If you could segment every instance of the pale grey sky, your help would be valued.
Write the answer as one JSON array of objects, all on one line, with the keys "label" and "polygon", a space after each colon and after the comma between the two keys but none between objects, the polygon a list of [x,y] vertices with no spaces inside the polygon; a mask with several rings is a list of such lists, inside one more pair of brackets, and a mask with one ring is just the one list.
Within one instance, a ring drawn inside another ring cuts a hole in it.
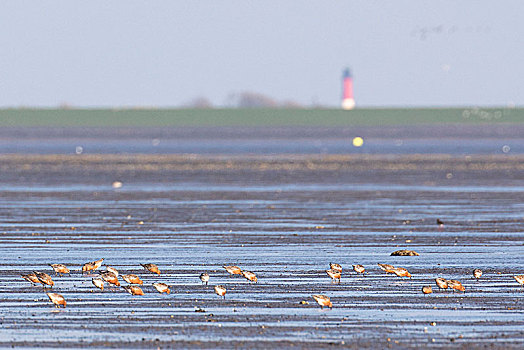
[{"label": "pale grey sky", "polygon": [[198,96],[208,97],[215,105],[222,106],[232,92],[251,91],[266,94],[278,100],[293,100],[306,105],[314,103],[335,107],[339,106],[342,69],[347,66],[353,71],[357,105],[363,107],[386,106],[455,106],[472,105],[487,106],[524,105],[523,83],[524,41],[524,1],[424,1],[270,1],[137,1],[123,0],[101,1],[17,1],[3,1],[0,13],[0,107],[73,105],[87,107],[128,106],[179,106]]}]

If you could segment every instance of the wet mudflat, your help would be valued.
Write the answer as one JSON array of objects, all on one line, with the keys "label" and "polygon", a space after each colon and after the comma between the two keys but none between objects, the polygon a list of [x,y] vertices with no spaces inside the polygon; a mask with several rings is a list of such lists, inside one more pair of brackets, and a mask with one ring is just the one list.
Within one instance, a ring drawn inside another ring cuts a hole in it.
[{"label": "wet mudflat", "polygon": [[[199,156],[191,155],[127,155],[1,155],[0,242],[3,256],[0,265],[0,347],[12,347],[252,348],[391,347],[521,348],[524,338],[524,290],[511,276],[524,273],[524,157],[520,155],[350,155]],[[135,273],[143,279],[145,296],[132,296],[119,287],[96,290],[90,279],[97,274],[81,275],[81,264],[101,258],[123,273]],[[55,277],[54,291],[63,295],[68,303],[65,309],[55,309],[40,286],[32,286],[19,275],[36,270],[51,273],[50,263],[64,263],[72,269],[70,276]],[[466,288],[466,293],[439,291],[433,280],[437,277],[460,280]],[[254,284],[239,276],[229,277],[221,265],[238,265],[257,274],[259,283]],[[407,268],[413,276],[412,280],[385,274],[376,264],[386,263]],[[333,284],[325,272],[331,261],[343,265],[341,284]],[[333,300],[333,309],[320,310],[310,294],[326,294]],[[150,284],[161,281],[172,286],[170,295],[158,294]],[[398,249],[415,249],[421,256],[394,257],[389,254]],[[148,273],[138,264],[155,262],[163,273],[159,276]],[[212,292],[215,284],[223,284],[228,290],[225,301]],[[351,270],[351,264],[363,264],[368,272],[364,277]],[[204,271],[211,275],[209,286],[202,285],[198,277]],[[474,267],[485,271],[479,282],[472,277]],[[424,296],[421,291],[423,285],[431,285],[435,293]],[[122,188],[112,189],[112,181],[122,181]],[[445,222],[439,230],[435,219]]]}]

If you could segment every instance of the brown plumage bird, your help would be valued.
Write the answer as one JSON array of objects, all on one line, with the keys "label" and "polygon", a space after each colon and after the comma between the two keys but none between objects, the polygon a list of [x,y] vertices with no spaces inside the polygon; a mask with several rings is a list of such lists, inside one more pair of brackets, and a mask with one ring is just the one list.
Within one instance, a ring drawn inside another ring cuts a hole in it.
[{"label": "brown plumage bird", "polygon": [[439,290],[442,289],[446,289],[448,288],[448,284],[446,279],[442,278],[436,278],[435,280],[437,287],[438,285]]},{"label": "brown plumage bird", "polygon": [[332,283],[333,281],[336,282],[338,280],[339,283],[341,279],[341,272],[331,269],[328,270],[326,270],[327,275],[332,279]]},{"label": "brown plumage bird", "polygon": [[21,276],[22,278],[27,281],[30,282],[35,285],[41,283],[39,279],[37,277],[35,273],[28,273],[30,274],[22,275]]},{"label": "brown plumage bird", "polygon": [[356,265],[351,265],[353,266],[353,270],[358,273],[364,274],[365,273],[365,269],[363,265],[358,264]]},{"label": "brown plumage bird", "polygon": [[342,272],[342,268],[340,264],[334,263],[330,263],[330,269],[333,270],[340,272]]},{"label": "brown plumage bird", "polygon": [[163,293],[170,294],[170,289],[168,285],[164,283],[154,283],[152,284],[159,293]]},{"label": "brown plumage bird", "polygon": [[100,276],[101,276],[103,280],[111,284],[118,286],[120,286],[120,282],[118,281],[118,277],[112,272],[107,271],[103,272],[100,272]]},{"label": "brown plumage bird", "polygon": [[322,310],[324,306],[330,307],[328,308],[332,309],[332,302],[331,302],[329,297],[324,295],[312,295],[313,298],[320,306]]},{"label": "brown plumage bird", "polygon": [[236,275],[234,274],[240,275],[242,274],[242,270],[237,266],[223,266],[224,269],[231,275]]},{"label": "brown plumage bird", "polygon": [[70,274],[70,270],[63,264],[49,264],[49,266],[51,266],[55,272],[55,273],[60,275],[61,276],[63,274]]},{"label": "brown plumage bird", "polygon": [[82,274],[84,274],[86,272],[92,271],[96,269],[96,267],[94,263],[90,262],[86,263],[85,263],[82,268]]},{"label": "brown plumage bird", "polygon": [[256,277],[255,273],[248,271],[242,271],[242,276],[248,280],[253,282],[257,283],[257,275]]},{"label": "brown plumage bird", "polygon": [[144,295],[144,294],[143,290],[140,287],[136,286],[131,285],[127,286],[122,287],[128,292],[133,295]]},{"label": "brown plumage bird", "polygon": [[136,275],[132,274],[128,274],[126,275],[121,275],[121,276],[123,280],[130,284],[138,284],[142,285],[143,283],[143,281]]},{"label": "brown plumage bird", "polygon": [[227,291],[225,287],[221,285],[218,285],[214,287],[215,293],[220,296],[224,296],[223,297],[225,300],[226,291]]},{"label": "brown plumage bird", "polygon": [[96,261],[85,263],[82,268],[82,273],[96,270],[97,269],[101,266],[104,259],[104,258],[101,259]]},{"label": "brown plumage bird", "polygon": [[455,280],[447,280],[448,287],[453,288],[451,289],[460,291],[465,292],[465,287],[459,281]]},{"label": "brown plumage bird", "polygon": [[113,273],[118,277],[119,276],[119,272],[116,268],[108,266],[106,266],[106,270]]},{"label": "brown plumage bird", "polygon": [[65,309],[66,306],[66,302],[65,298],[61,295],[57,293],[47,293],[47,295],[52,303],[58,308],[62,305],[63,305]]},{"label": "brown plumage bird", "polygon": [[43,285],[45,288],[45,285],[49,285],[51,288],[54,284],[54,282],[51,277],[47,274],[42,272],[34,271],[33,273],[35,274],[37,278]]},{"label": "brown plumage bird", "polygon": [[394,267],[394,268],[390,270],[390,271],[399,277],[407,277],[411,278],[412,276],[408,271],[407,269],[400,267]]},{"label": "brown plumage bird", "polygon": [[95,286],[103,291],[104,287],[104,280],[102,278],[98,277],[94,278],[92,280],[93,285],[95,285]]},{"label": "brown plumage bird", "polygon": [[481,277],[483,273],[481,269],[474,269],[473,271],[473,275],[477,280]]},{"label": "brown plumage bird", "polygon": [[160,275],[161,273],[157,265],[156,264],[149,263],[145,264],[139,264],[147,270],[153,273]]},{"label": "brown plumage bird", "polygon": [[393,273],[392,271],[394,268],[394,266],[389,264],[382,264],[378,263],[377,265],[384,271],[387,273],[385,274],[389,273]]},{"label": "brown plumage bird", "polygon": [[422,288],[422,292],[425,294],[430,294],[432,293],[432,289],[431,286],[423,286]]}]

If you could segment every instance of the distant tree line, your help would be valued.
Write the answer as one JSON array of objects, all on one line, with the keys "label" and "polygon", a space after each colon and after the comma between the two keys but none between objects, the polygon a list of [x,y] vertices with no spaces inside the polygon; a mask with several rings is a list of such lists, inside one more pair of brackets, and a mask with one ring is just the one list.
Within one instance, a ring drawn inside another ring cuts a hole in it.
[{"label": "distant tree line", "polygon": [[[229,95],[226,101],[226,106],[234,108],[303,108],[304,106],[294,101],[289,100],[279,101],[261,93],[249,92],[233,93]],[[210,100],[205,97],[197,97],[184,105],[184,107],[205,109],[214,107]]]}]

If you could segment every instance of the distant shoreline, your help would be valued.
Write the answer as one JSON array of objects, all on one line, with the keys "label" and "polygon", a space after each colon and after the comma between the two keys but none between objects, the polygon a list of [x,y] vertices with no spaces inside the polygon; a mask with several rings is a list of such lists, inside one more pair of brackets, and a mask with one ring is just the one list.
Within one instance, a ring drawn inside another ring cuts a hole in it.
[{"label": "distant shoreline", "polygon": [[85,127],[158,127],[205,126],[369,126],[455,123],[462,124],[507,124],[524,122],[524,108],[487,108],[465,107],[463,108],[375,108],[357,109],[350,111],[335,109],[158,109],[151,108],[95,109],[64,109],[26,108],[0,109],[0,127],[76,126]]}]

